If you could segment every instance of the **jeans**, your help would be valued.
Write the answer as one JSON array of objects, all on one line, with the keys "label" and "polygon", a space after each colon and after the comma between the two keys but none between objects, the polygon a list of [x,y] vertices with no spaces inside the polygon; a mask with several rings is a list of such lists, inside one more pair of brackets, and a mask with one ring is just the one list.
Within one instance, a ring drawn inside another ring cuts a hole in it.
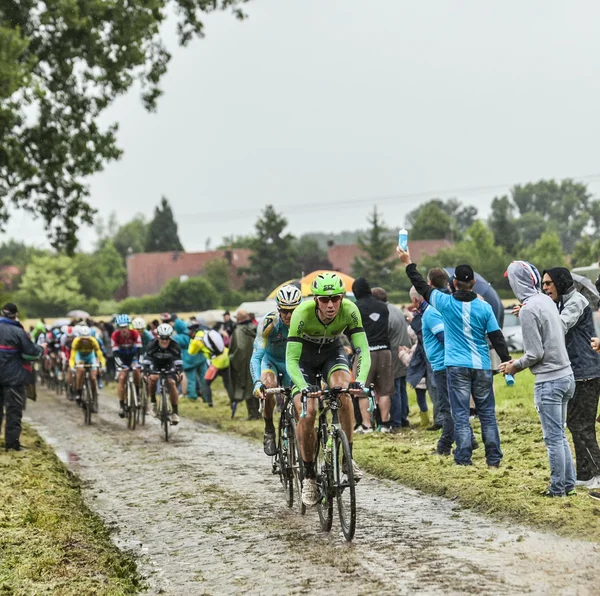
[{"label": "jeans", "polygon": [[482,438],[485,446],[486,463],[491,466],[498,466],[503,456],[500,446],[500,437],[495,412],[495,401],[493,387],[492,370],[481,370],[462,367],[447,367],[448,392],[454,421],[454,436],[456,443],[455,462],[460,465],[472,465],[472,437],[469,419],[470,409],[470,397],[473,397],[481,425]]},{"label": "jeans", "polygon": [[395,378],[394,383],[395,390],[391,397],[391,415],[390,419],[392,427],[397,428],[401,426],[407,420],[409,411],[408,404],[408,397],[406,385],[406,376]]},{"label": "jeans", "polygon": [[600,391],[600,379],[592,379],[585,381],[576,381],[574,397],[568,402],[567,413],[567,425],[572,435],[575,452],[577,479],[585,481],[600,475],[600,450],[596,436],[596,420]]},{"label": "jeans", "polygon": [[535,405],[541,421],[543,436],[547,448],[550,467],[550,482],[549,491],[556,495],[563,495],[575,487],[576,475],[572,457],[565,430],[567,409],[568,403],[574,394],[575,386],[574,376],[571,374],[555,380],[536,383],[534,387],[534,395]]},{"label": "jeans", "polygon": [[437,452],[441,454],[450,454],[452,445],[454,441],[454,423],[451,410],[448,392],[447,377],[447,373],[445,369],[441,371],[434,372],[437,394],[438,407],[442,428],[442,432],[437,445]]}]

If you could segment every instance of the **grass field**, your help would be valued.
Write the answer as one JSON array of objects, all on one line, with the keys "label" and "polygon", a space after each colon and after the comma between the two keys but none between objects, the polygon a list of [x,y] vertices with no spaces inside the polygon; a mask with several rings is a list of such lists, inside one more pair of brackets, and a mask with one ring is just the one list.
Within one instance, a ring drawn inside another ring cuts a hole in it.
[{"label": "grass field", "polygon": [[57,594],[63,596],[89,594],[123,595],[137,593],[141,586],[134,562],[116,548],[111,542],[107,530],[99,518],[90,511],[84,503],[78,482],[34,431],[25,427],[21,440],[28,451],[4,453],[4,444],[0,448],[0,595]]},{"label": "grass field", "polygon": [[[432,453],[439,436],[439,432],[428,432],[419,428],[419,415],[414,393],[410,393],[411,407],[411,427],[392,435],[375,434],[356,437],[354,453],[356,461],[361,467],[377,476],[394,480],[423,491],[457,500],[460,504],[497,517],[520,522],[566,535],[596,541],[600,541],[600,502],[590,499],[584,489],[577,496],[561,499],[548,499],[539,494],[549,483],[549,464],[538,417],[533,404],[533,376],[527,371],[517,375],[515,387],[508,388],[501,377],[496,377],[497,411],[504,457],[501,468],[497,470],[489,470],[486,465],[482,447],[474,452],[472,467],[455,466],[452,458],[442,458]],[[242,420],[247,415],[244,403],[240,405],[237,416],[241,419],[231,420],[227,398],[222,390],[215,391],[216,406],[211,409],[201,402],[183,401],[180,412],[185,416],[258,440],[262,439],[263,423]],[[474,429],[479,438],[479,422],[474,420]]]}]

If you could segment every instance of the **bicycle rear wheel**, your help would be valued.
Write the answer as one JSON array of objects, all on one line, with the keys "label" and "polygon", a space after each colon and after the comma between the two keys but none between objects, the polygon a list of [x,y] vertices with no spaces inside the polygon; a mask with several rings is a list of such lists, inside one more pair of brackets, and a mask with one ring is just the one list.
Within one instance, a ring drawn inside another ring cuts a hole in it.
[{"label": "bicycle rear wheel", "polygon": [[317,486],[319,494],[319,500],[317,504],[317,509],[322,530],[328,532],[331,530],[333,517],[333,495],[330,474],[330,465],[326,460],[326,451],[325,447],[328,439],[328,432],[326,427],[319,429],[317,441],[315,460]]},{"label": "bicycle rear wheel", "polygon": [[[344,536],[347,541],[351,541],[354,537],[356,526],[356,509],[355,482],[353,474],[352,460],[349,443],[347,437],[342,429],[337,429],[334,436],[333,468],[335,477],[334,480],[334,486],[341,526]],[[346,470],[344,474],[342,468]]]}]

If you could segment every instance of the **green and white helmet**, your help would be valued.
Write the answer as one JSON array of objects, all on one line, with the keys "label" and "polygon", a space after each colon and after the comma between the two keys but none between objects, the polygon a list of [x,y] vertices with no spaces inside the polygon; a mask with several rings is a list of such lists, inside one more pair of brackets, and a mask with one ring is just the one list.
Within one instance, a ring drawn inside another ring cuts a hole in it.
[{"label": "green and white helmet", "polygon": [[316,276],[311,286],[312,294],[316,296],[327,296],[340,295],[345,293],[345,288],[343,280],[334,272],[325,272]]}]

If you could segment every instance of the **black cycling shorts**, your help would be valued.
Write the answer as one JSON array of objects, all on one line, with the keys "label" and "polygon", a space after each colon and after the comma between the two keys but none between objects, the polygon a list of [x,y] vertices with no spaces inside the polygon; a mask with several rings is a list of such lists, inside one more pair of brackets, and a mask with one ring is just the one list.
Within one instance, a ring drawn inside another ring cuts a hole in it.
[{"label": "black cycling shorts", "polygon": [[321,346],[313,344],[309,342],[303,342],[302,352],[299,363],[299,367],[306,382],[310,385],[318,385],[318,374],[329,384],[330,375],[334,372],[342,370],[346,371],[351,374],[347,355],[343,346],[342,342],[338,340],[329,345]]}]

